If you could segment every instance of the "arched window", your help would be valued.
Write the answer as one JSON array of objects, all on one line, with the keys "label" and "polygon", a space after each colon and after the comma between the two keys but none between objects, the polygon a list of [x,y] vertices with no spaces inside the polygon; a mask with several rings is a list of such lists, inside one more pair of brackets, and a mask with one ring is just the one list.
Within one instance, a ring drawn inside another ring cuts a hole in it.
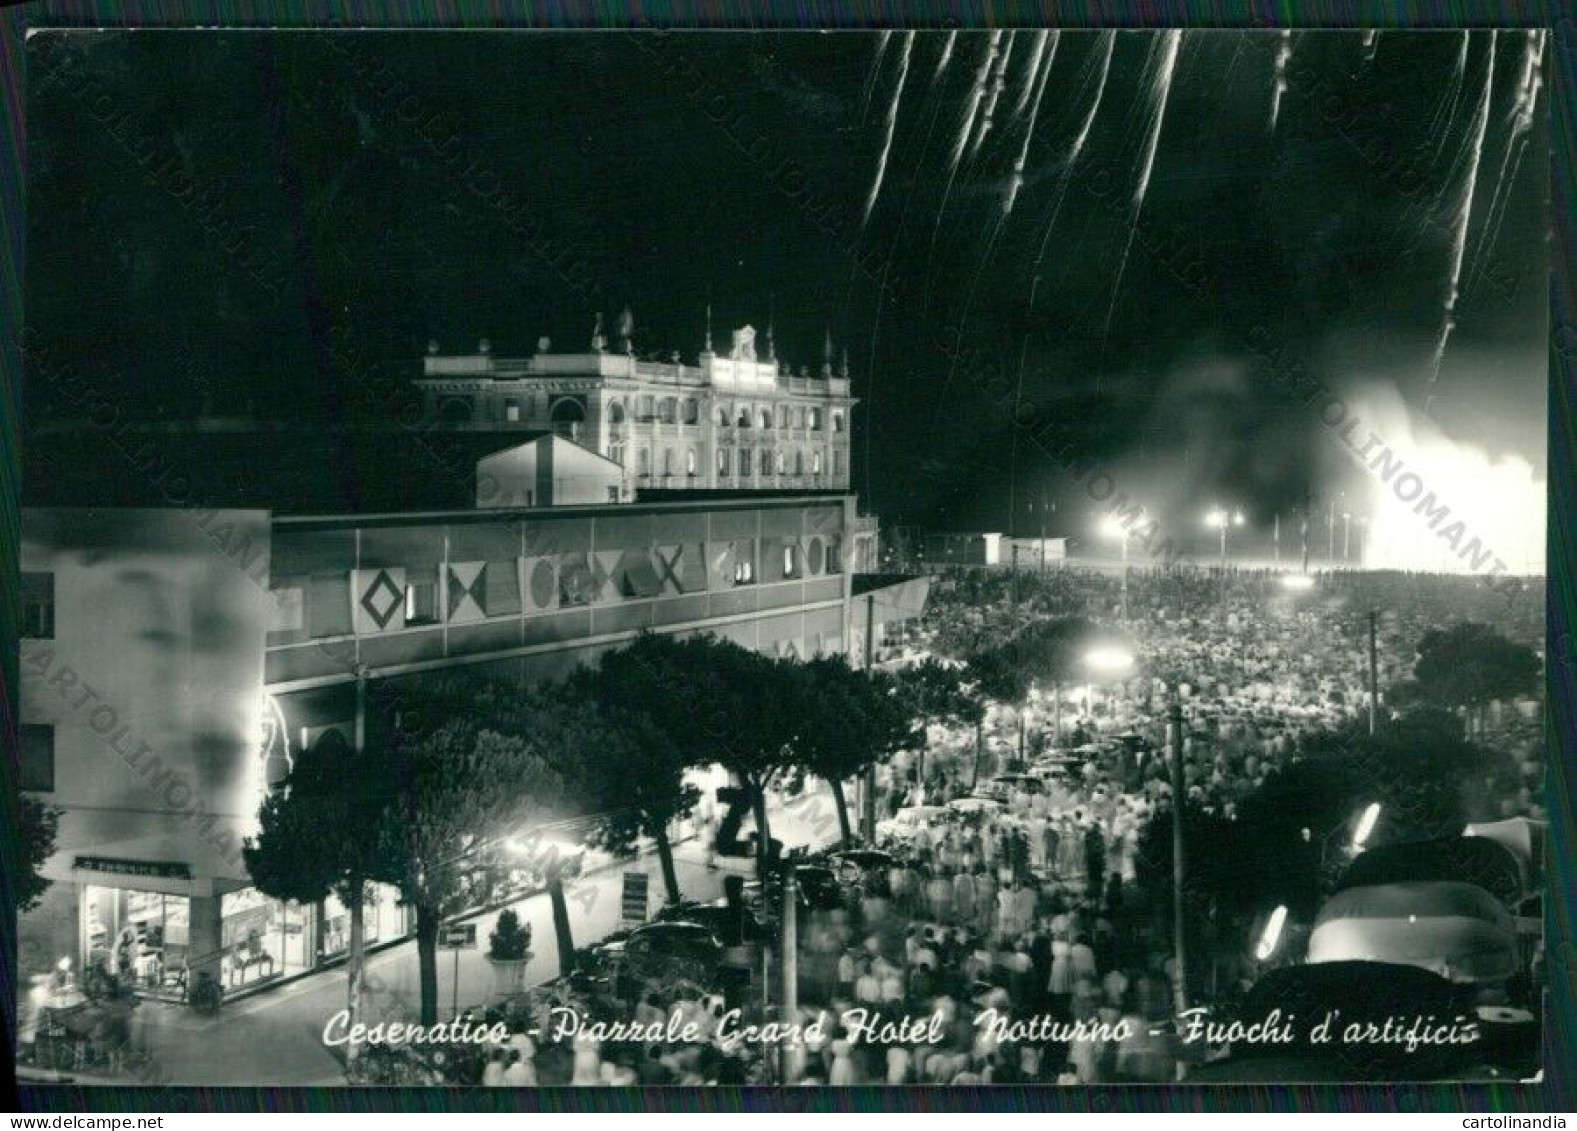
[{"label": "arched window", "polygon": [[812,474],[819,476],[823,473],[823,454],[819,451],[814,451],[812,457]]},{"label": "arched window", "polygon": [[718,406],[716,414],[717,422],[720,427],[729,427],[732,422],[731,412],[728,406]]},{"label": "arched window", "polygon": [[730,474],[729,467],[730,463],[729,456],[729,450],[725,448],[718,448],[716,454],[716,465],[718,475],[725,477]]},{"label": "arched window", "polygon": [[696,450],[693,447],[686,450],[685,456],[686,474],[689,476],[695,476],[698,472],[698,463]]},{"label": "arched window", "polygon": [[624,422],[626,417],[626,412],[623,403],[619,401],[613,401],[609,407],[609,419],[612,424],[620,424]]},{"label": "arched window", "polygon": [[759,411],[758,418],[758,426],[763,429],[770,429],[772,426],[772,416],[769,408],[763,408]]},{"label": "arched window", "polygon": [[693,398],[686,398],[683,402],[681,410],[681,420],[683,424],[693,425],[698,423],[699,415],[698,401]]},{"label": "arched window", "polygon": [[760,452],[759,457],[759,474],[762,476],[770,476],[772,473],[772,453],[770,449],[763,448]]},{"label": "arched window", "polygon": [[747,428],[751,427],[751,411],[749,407],[743,405],[738,408],[737,426],[741,428]]},{"label": "arched window", "polygon": [[832,423],[832,431],[840,433],[844,431],[845,421],[844,413],[842,411],[834,410],[831,417]]},{"label": "arched window", "polygon": [[553,404],[550,413],[550,428],[556,435],[573,440],[579,438],[585,417],[585,409],[579,400],[572,398],[563,398]]}]

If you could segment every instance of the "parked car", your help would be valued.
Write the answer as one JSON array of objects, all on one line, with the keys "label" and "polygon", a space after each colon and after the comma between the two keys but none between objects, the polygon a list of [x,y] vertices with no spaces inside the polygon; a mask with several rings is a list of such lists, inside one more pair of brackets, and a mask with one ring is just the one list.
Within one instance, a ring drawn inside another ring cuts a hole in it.
[{"label": "parked car", "polygon": [[620,939],[606,943],[596,952],[603,961],[622,964],[637,979],[668,979],[681,978],[705,984],[716,977],[726,957],[725,947],[711,929],[699,923],[679,921],[650,923],[634,929]]},{"label": "parked car", "polygon": [[[725,899],[709,903],[688,901],[664,906],[654,917],[654,921],[660,923],[694,923],[706,927],[718,940],[726,945],[733,936],[736,928],[734,913],[729,907]],[[737,927],[740,933],[740,942],[745,943],[760,941],[767,935],[759,919],[748,908],[740,907]]]},{"label": "parked car", "polygon": [[922,825],[933,825],[947,816],[949,810],[944,806],[913,806],[899,809],[893,818],[877,822],[876,831],[879,838],[889,838],[902,842],[910,841]]}]

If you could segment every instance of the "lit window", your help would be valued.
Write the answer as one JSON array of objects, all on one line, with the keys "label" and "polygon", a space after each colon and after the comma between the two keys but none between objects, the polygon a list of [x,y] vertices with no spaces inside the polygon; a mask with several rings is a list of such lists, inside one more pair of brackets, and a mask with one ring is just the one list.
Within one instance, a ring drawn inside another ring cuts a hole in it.
[{"label": "lit window", "polygon": [[840,433],[844,431],[844,414],[840,411],[834,411],[831,418],[832,422],[832,431]]},{"label": "lit window", "polygon": [[686,450],[685,462],[686,464],[686,474],[689,476],[695,476],[698,472],[698,462],[696,450],[691,448]]},{"label": "lit window", "polygon": [[664,448],[662,454],[662,458],[661,473],[665,476],[669,476],[673,474],[673,450],[670,448]]},{"label": "lit window", "polygon": [[823,470],[823,455],[819,450],[812,453],[812,473],[818,476],[822,474]]},{"label": "lit window", "polygon": [[772,417],[769,409],[763,408],[758,412],[758,423],[760,428],[769,430],[772,426]]},{"label": "lit window", "polygon": [[717,449],[716,458],[717,472],[719,476],[727,476],[730,474],[729,465],[730,467],[729,453],[727,449]]},{"label": "lit window", "polygon": [[820,408],[814,408],[809,409],[808,418],[808,427],[812,430],[821,430],[822,426],[822,412]]},{"label": "lit window", "polygon": [[437,622],[437,572],[435,568],[424,572],[422,576],[416,576],[417,571],[408,569],[405,606],[407,626]]},{"label": "lit window", "polygon": [[521,418],[521,412],[519,400],[512,398],[505,400],[505,417],[507,422],[519,422]]},{"label": "lit window", "polygon": [[684,402],[682,408],[682,421],[684,424],[691,425],[698,423],[698,403],[695,399],[687,398]]},{"label": "lit window", "polygon": [[796,578],[800,575],[798,546],[793,544],[786,544],[783,548],[783,573],[785,578],[789,579]]}]

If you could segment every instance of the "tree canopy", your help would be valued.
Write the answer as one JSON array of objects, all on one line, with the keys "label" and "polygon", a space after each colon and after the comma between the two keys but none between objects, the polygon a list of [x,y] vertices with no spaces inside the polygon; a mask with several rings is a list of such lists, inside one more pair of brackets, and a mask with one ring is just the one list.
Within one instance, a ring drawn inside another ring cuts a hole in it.
[{"label": "tree canopy", "polygon": [[1490,625],[1465,621],[1445,629],[1433,630],[1425,634],[1418,645],[1414,676],[1425,699],[1439,706],[1475,708],[1494,699],[1507,699],[1532,691],[1541,665],[1534,651],[1510,641]]}]

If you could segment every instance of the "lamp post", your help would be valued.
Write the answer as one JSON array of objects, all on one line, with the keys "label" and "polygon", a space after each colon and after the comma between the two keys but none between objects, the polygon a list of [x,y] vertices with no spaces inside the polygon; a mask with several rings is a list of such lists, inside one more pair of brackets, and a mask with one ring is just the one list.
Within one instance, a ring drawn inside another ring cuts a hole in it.
[{"label": "lamp post", "polygon": [[1347,511],[1342,511],[1343,527],[1343,558],[1344,562],[1350,561],[1350,549],[1351,513]]},{"label": "lamp post", "polygon": [[1280,515],[1278,511],[1274,516],[1273,529],[1273,552],[1274,562],[1279,566],[1280,558]]},{"label": "lamp post", "polygon": [[1216,507],[1206,513],[1205,522],[1207,526],[1219,530],[1219,548],[1221,564],[1225,568],[1227,553],[1227,532],[1230,526],[1241,527],[1245,521],[1242,512],[1235,510],[1229,513],[1224,508]]},{"label": "lamp post", "polygon": [[1180,1017],[1188,1010],[1188,998],[1186,988],[1186,937],[1184,923],[1186,868],[1185,863],[1184,823],[1185,783],[1183,724],[1181,703],[1174,700],[1167,710],[1167,731],[1171,753],[1173,876],[1173,919],[1174,951],[1177,969],[1173,987],[1175,1013]]},{"label": "lamp post", "polygon": [[1114,538],[1120,541],[1122,566],[1121,581],[1121,618],[1126,622],[1129,616],[1128,599],[1128,585],[1129,537],[1130,533],[1128,525],[1115,516],[1108,516],[1101,524],[1100,533],[1107,538]]},{"label": "lamp post", "polygon": [[1339,492],[1335,499],[1329,502],[1327,508],[1328,543],[1327,558],[1328,562],[1334,562],[1334,531],[1337,502],[1345,500],[1345,492]]}]

